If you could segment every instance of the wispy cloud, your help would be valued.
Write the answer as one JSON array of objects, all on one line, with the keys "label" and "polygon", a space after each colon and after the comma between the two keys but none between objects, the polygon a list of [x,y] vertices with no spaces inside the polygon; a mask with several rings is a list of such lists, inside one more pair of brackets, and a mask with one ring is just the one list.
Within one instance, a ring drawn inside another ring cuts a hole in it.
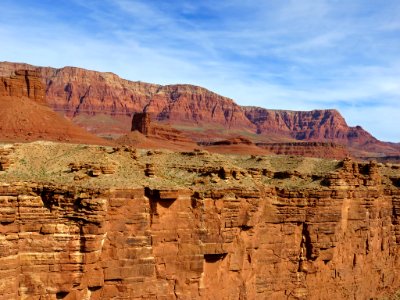
[{"label": "wispy cloud", "polygon": [[223,1],[205,1],[105,0],[38,1],[26,0],[17,1],[3,0],[0,21],[0,33],[2,37],[0,60],[22,61],[34,64],[55,66],[74,65],[97,70],[114,72],[128,79],[166,84],[179,82],[200,85],[237,100],[240,104],[296,110],[333,107],[343,112],[350,125],[360,124],[379,138],[400,142],[399,123],[393,112],[400,111],[400,39],[400,3],[395,0],[380,2],[373,0],[340,1],[327,0],[241,1],[237,0]]}]

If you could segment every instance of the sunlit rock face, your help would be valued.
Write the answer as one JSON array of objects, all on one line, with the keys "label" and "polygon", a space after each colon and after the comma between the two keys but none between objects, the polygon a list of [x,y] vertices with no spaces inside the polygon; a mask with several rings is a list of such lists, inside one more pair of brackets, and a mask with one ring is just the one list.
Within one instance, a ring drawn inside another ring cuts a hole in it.
[{"label": "sunlit rock face", "polygon": [[17,142],[24,142],[38,140],[46,140],[76,142],[95,144],[111,144],[109,142],[90,134],[83,129],[77,126],[51,109],[47,103],[45,84],[44,86],[39,70],[15,70],[11,76],[0,77],[0,141]]},{"label": "sunlit rock face", "polygon": [[0,77],[0,96],[18,97],[19,98],[24,97],[29,98],[34,101],[42,104],[46,103],[45,94],[45,90],[43,87],[42,80],[41,76],[39,72],[34,70],[16,70],[12,76],[6,77]]},{"label": "sunlit rock face", "polygon": [[[389,295],[399,288],[400,195],[397,166],[382,166],[375,163],[361,164],[346,159],[333,171],[319,177],[318,185],[302,187],[296,184],[297,180],[306,180],[306,175],[296,172],[231,167],[215,165],[211,168],[191,168],[200,178],[211,176],[211,185],[200,184],[167,186],[151,184],[161,177],[162,164],[158,163],[150,175],[143,169],[136,180],[146,180],[150,183],[138,188],[86,188],[78,181],[76,185],[19,182],[1,183],[0,188],[0,283],[3,299],[248,299],[365,299]],[[115,176],[119,170],[110,173],[98,174],[92,180],[107,176]],[[210,155],[202,152],[183,153],[188,157]],[[242,177],[252,183],[245,186],[239,184]],[[2,173],[12,169],[9,163]],[[268,176],[270,184],[263,182]]]},{"label": "sunlit rock face", "polygon": [[[103,135],[127,134],[131,128],[132,114],[145,111],[151,113],[156,121],[169,124],[188,132],[192,139],[199,141],[231,138],[234,135],[249,135],[255,142],[278,143],[290,143],[298,141],[332,143],[343,145],[355,157],[369,157],[396,156],[400,154],[398,145],[379,141],[360,126],[353,127],[348,125],[342,115],[334,109],[303,111],[273,110],[257,107],[240,106],[232,100],[201,87],[187,84],[162,85],[126,80],[112,73],[92,71],[74,67],[55,68],[34,66],[26,64],[0,62],[0,76],[14,76],[18,70],[34,73],[40,77],[40,81],[45,85],[46,102],[52,109],[65,115],[78,125],[91,132]],[[333,157],[326,154],[332,149],[321,143],[321,157]],[[309,153],[314,151],[291,149],[292,153],[300,152]],[[42,99],[42,94],[38,94],[34,97]],[[290,150],[290,144],[285,147]]]}]

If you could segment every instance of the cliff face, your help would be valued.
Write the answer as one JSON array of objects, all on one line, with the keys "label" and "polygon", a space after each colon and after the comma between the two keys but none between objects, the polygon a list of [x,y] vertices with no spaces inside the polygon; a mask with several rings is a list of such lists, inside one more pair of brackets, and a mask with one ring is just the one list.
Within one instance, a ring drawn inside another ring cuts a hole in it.
[{"label": "cliff face", "polygon": [[[64,170],[57,180],[54,160],[43,158],[65,146],[33,144],[16,146],[3,155],[14,159],[0,175],[0,279],[4,299],[36,298],[55,299],[163,298],[176,299],[367,299],[391,294],[400,287],[399,266],[400,192],[399,165],[360,164],[347,160],[339,163],[317,160],[300,161],[287,158],[256,157],[239,161],[199,151],[179,154],[156,152],[138,152],[124,148],[116,149],[67,147],[76,157],[59,157],[59,168],[65,170],[68,161],[75,161],[70,173],[87,172],[86,178],[74,176],[75,184],[71,185]],[[31,154],[24,163],[36,162],[38,168],[46,161],[46,169],[29,176],[43,182],[43,172],[62,183],[15,182],[11,180],[18,170],[20,178],[33,170],[19,166],[18,155],[28,150]],[[103,164],[116,159],[119,163],[112,172],[95,173],[89,170],[97,162]],[[85,154],[92,159],[80,168],[76,167],[81,158]],[[120,187],[118,176],[136,186]],[[305,162],[315,170],[310,173],[303,168]],[[36,153],[42,153],[42,158],[35,158]]]},{"label": "cliff face", "polygon": [[69,67],[58,69],[47,67],[36,67],[28,64],[8,63],[1,63],[0,68],[0,76],[8,76],[18,69],[35,70],[40,74],[46,87],[47,102],[56,110],[65,112],[68,116],[73,116],[80,113],[85,113],[92,114],[104,112],[108,114],[125,114],[134,111],[141,111],[148,102],[151,95],[157,91],[160,86],[156,85],[138,82],[133,82],[122,79],[116,75],[111,73],[104,73]]},{"label": "cliff face", "polygon": [[310,142],[297,142],[293,143],[259,143],[256,145],[271,152],[280,155],[293,155],[311,157],[321,157],[335,159],[342,159],[350,156],[349,151],[343,145],[339,145],[334,143]]},{"label": "cliff face", "polygon": [[40,75],[37,71],[29,70],[16,70],[14,76],[8,77],[0,77],[0,96],[19,97],[17,98],[25,97],[42,104],[46,104],[45,95],[45,91],[42,84]]},{"label": "cliff face", "polygon": [[49,140],[78,142],[100,144],[109,144],[108,142],[90,134],[83,129],[75,125],[60,115],[56,113],[47,105],[46,100],[45,88],[41,81],[40,72],[31,70],[17,70],[14,75],[7,77],[0,77],[0,141],[29,141],[41,139]]},{"label": "cliff face", "polygon": [[255,107],[244,107],[245,113],[249,120],[257,126],[257,130],[260,134],[267,133],[276,133],[292,137],[298,140],[323,141],[328,140],[341,142],[343,144],[352,144],[354,143],[363,144],[368,141],[373,142],[377,142],[377,140],[367,132],[360,127],[349,127],[344,119],[337,110],[293,111],[271,110]]},{"label": "cliff face", "polygon": [[[34,70],[41,74],[42,80],[46,87],[47,102],[54,110],[63,112],[80,126],[97,133],[128,133],[130,128],[131,115],[135,112],[147,111],[153,113],[158,121],[168,122],[180,126],[189,132],[194,139],[201,140],[218,137],[225,139],[230,131],[235,132],[258,134],[257,140],[261,140],[265,142],[292,142],[297,140],[308,141],[333,142],[349,146],[352,153],[357,156],[373,156],[378,153],[386,153],[386,155],[398,155],[398,148],[388,143],[380,142],[360,127],[349,127],[341,115],[336,110],[317,110],[306,112],[276,111],[254,107],[241,107],[231,100],[200,87],[189,85],[173,85],[165,86],[125,80],[112,73],[104,73],[69,67],[58,69],[46,67],[37,67],[25,64],[2,62],[0,66],[0,75],[9,75],[20,69]],[[197,129],[203,127],[203,132]]]},{"label": "cliff face", "polygon": [[208,123],[219,123],[230,127],[247,126],[253,126],[243,114],[239,106],[229,99],[218,95],[203,88],[189,85],[177,85],[165,86],[125,80],[112,73],[104,73],[69,67],[58,69],[43,67],[37,67],[25,64],[1,63],[0,74],[10,75],[18,68],[24,68],[34,70],[40,73],[46,84],[46,93],[49,104],[56,110],[64,111],[71,116],[83,113],[93,114],[98,113],[121,115],[131,114],[133,112],[140,112],[144,110],[155,114],[157,119],[161,121],[167,120],[183,122]]},{"label": "cliff face", "polygon": [[207,124],[218,124],[226,126],[228,128],[248,128],[253,129],[254,125],[245,117],[240,106],[235,103],[230,99],[221,96],[200,87],[188,85],[172,85],[162,87],[153,97],[145,110],[157,114],[157,119],[161,121],[166,120],[173,122],[183,122],[202,125]]}]

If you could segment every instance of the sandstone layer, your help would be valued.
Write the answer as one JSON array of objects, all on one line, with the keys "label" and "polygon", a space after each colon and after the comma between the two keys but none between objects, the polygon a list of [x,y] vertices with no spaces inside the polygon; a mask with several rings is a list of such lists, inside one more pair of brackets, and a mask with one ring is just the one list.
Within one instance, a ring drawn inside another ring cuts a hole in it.
[{"label": "sandstone layer", "polygon": [[241,107],[232,100],[197,86],[179,84],[166,86],[125,80],[112,73],[104,73],[69,67],[58,69],[46,67],[37,67],[26,64],[2,62],[0,66],[0,75],[9,75],[20,69],[34,70],[41,74],[42,80],[46,87],[47,102],[54,110],[59,111],[72,118],[75,123],[94,133],[112,136],[116,134],[125,134],[129,132],[132,113],[145,111],[153,113],[158,121],[171,123],[174,127],[188,132],[195,141],[213,140],[217,137],[223,139],[239,135],[246,135],[255,142],[263,142],[276,143],[301,141],[330,142],[345,145],[355,157],[390,156],[400,155],[400,151],[397,145],[379,141],[359,126],[354,127],[348,126],[342,116],[335,110],[318,110],[303,112],[272,110],[255,107]]},{"label": "sandstone layer", "polygon": [[309,157],[321,157],[335,159],[342,159],[350,156],[349,151],[342,145],[333,143],[311,142],[295,142],[293,143],[257,143],[257,147],[258,146],[267,150],[271,153],[282,155],[293,155]]},{"label": "sandstone layer", "polygon": [[7,96],[20,98],[25,97],[29,98],[38,103],[45,104],[45,91],[42,84],[40,75],[37,71],[31,70],[16,70],[15,75],[8,77],[0,77],[0,96]]},{"label": "sandstone layer", "polygon": [[399,267],[400,219],[400,166],[392,164],[358,163],[347,159],[340,161],[284,156],[224,156],[201,151],[175,153],[167,151],[147,151],[124,147],[104,147],[36,142],[37,143],[2,146],[0,161],[5,163],[0,174],[0,287],[3,292],[2,299],[288,299],[368,299],[392,295],[400,286]]},{"label": "sandstone layer", "polygon": [[45,90],[38,72],[22,70],[15,72],[15,75],[8,77],[0,77],[0,141],[22,141],[45,140],[64,141],[99,144],[110,144],[109,142],[92,135],[55,112],[47,105],[46,100]]},{"label": "sandstone layer", "polygon": [[349,127],[344,119],[337,110],[292,111],[271,110],[255,107],[245,107],[246,116],[257,126],[257,133],[271,132],[291,136],[297,140],[307,140],[318,141],[325,140],[340,141],[344,144],[362,143],[363,144],[367,141],[377,141],[373,137],[359,126],[355,127]]}]

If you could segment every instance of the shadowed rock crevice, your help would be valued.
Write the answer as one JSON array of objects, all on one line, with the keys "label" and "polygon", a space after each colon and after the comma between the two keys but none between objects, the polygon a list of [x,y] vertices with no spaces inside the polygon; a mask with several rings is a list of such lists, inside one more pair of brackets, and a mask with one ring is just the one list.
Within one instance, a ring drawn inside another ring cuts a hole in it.
[{"label": "shadowed rock crevice", "polygon": [[219,261],[221,261],[225,259],[227,255],[227,253],[218,253],[214,254],[204,254],[204,259],[206,263],[215,263]]},{"label": "shadowed rock crevice", "polygon": [[390,179],[392,182],[394,186],[399,187],[400,187],[400,176],[398,177],[391,177]]},{"label": "shadowed rock crevice", "polygon": [[57,292],[56,295],[56,299],[64,299],[68,296],[69,292],[61,291],[62,292]]},{"label": "shadowed rock crevice", "polygon": [[309,225],[307,223],[303,223],[302,228],[302,236],[300,248],[301,248],[301,257],[307,260],[314,260],[317,258],[313,253],[313,246],[311,240],[309,229]]}]

